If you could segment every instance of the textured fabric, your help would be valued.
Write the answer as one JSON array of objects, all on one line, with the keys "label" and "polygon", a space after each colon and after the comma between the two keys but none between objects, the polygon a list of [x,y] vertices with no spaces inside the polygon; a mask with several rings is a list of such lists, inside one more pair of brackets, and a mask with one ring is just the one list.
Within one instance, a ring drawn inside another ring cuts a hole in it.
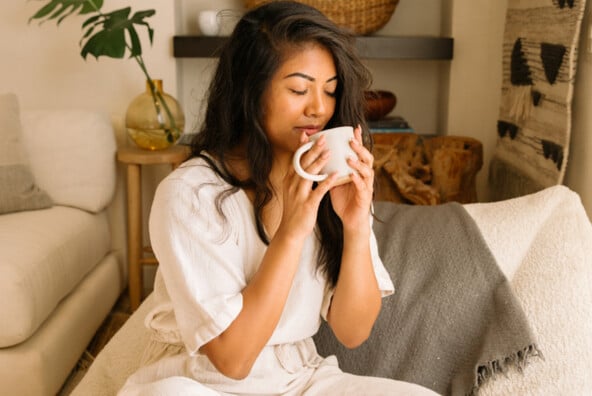
[{"label": "textured fabric", "polygon": [[[592,395],[592,378],[590,374],[592,363],[592,228],[578,194],[563,186],[556,186],[537,193],[511,200],[494,203],[466,205],[466,209],[476,221],[487,243],[500,263],[507,263],[515,273],[512,279],[512,286],[526,314],[531,320],[533,330],[544,356],[544,361],[536,359],[522,371],[512,370],[483,385],[479,396],[515,395],[528,396],[551,395]],[[517,267],[516,261],[523,263]]]},{"label": "textured fabric", "polygon": [[567,165],[571,134],[573,89],[576,75],[580,29],[587,0],[508,0],[503,42],[503,68],[501,101],[497,126],[497,144],[489,166],[489,181],[492,200],[501,200],[536,192],[548,187],[562,183]]},{"label": "textured fabric", "polygon": [[51,206],[51,200],[47,194],[37,186],[30,168],[25,150],[23,146],[19,105],[16,95],[10,94],[0,94],[0,214],[19,211],[41,209]]},{"label": "textured fabric", "polygon": [[58,110],[38,111],[23,111],[22,116],[24,143],[29,153],[30,165],[38,185],[47,192],[55,204],[70,206],[97,213],[107,206],[114,194],[116,179],[115,158],[116,146],[114,132],[109,117],[102,113],[80,110]]},{"label": "textured fabric", "polygon": [[365,344],[354,350],[345,349],[335,339],[329,328],[324,325],[315,337],[321,355],[336,354],[344,370],[355,374],[381,376],[421,384],[442,394],[467,395],[484,380],[492,377],[494,368],[501,370],[513,364],[522,366],[528,355],[525,351],[538,352],[528,322],[506,278],[499,268],[474,222],[460,204],[453,203],[432,207],[411,206],[378,201],[375,206],[375,233],[381,236],[379,247],[384,263],[395,283],[397,294],[385,300],[372,334]]},{"label": "textured fabric", "polygon": [[0,316],[2,320],[0,331],[0,347],[10,346],[26,340],[52,312],[59,302],[78,285],[81,280],[110,250],[110,233],[105,213],[94,215],[78,209],[59,206],[55,206],[48,209],[7,214],[0,216],[0,302]]},{"label": "textured fabric", "polygon": [[[215,208],[217,194],[229,187],[200,159],[194,159],[184,164],[162,181],[156,192],[151,212],[149,225],[152,247],[160,263],[155,284],[155,294],[158,304],[147,318],[147,324],[161,341],[173,344],[184,343],[191,354],[195,354],[200,347],[223,332],[236,317],[242,308],[242,291],[257,270],[267,247],[258,237],[251,202],[242,190],[224,200],[223,214],[232,221],[224,222]],[[317,331],[321,321],[321,312],[328,295],[325,278],[316,268],[317,239],[312,234],[305,243],[301,256],[301,260],[282,316],[268,344],[291,343],[310,337]],[[392,283],[381,262],[375,243],[371,243],[373,262],[379,286],[385,295],[392,292]]]},{"label": "textured fabric", "polygon": [[[109,254],[81,281],[73,291],[66,296],[32,337],[12,347],[0,348],[0,382],[2,395],[58,395],[60,389],[81,355],[122,291],[123,279],[121,266],[114,254]],[[2,318],[2,328],[7,321]],[[88,392],[85,396],[94,395]]]}]

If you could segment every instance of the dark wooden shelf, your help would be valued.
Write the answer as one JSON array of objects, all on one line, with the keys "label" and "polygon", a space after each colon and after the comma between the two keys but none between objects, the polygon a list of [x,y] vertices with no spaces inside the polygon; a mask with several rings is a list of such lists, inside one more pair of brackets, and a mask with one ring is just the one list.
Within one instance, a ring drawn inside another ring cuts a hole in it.
[{"label": "dark wooden shelf", "polygon": [[[453,56],[453,39],[448,37],[424,36],[361,36],[356,38],[356,43],[361,56],[366,59],[383,59],[434,60],[451,60]],[[227,39],[227,37],[197,36],[173,36],[173,53],[176,58],[204,58],[217,57],[217,52]]]}]

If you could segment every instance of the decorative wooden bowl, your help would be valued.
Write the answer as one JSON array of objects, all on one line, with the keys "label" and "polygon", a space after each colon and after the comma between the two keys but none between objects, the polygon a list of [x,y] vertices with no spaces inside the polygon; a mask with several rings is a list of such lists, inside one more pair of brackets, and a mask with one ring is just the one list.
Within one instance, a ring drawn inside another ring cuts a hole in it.
[{"label": "decorative wooden bowl", "polygon": [[368,121],[375,121],[381,119],[391,112],[396,105],[397,101],[395,94],[389,91],[381,90],[374,90],[370,91],[365,91],[365,116]]}]

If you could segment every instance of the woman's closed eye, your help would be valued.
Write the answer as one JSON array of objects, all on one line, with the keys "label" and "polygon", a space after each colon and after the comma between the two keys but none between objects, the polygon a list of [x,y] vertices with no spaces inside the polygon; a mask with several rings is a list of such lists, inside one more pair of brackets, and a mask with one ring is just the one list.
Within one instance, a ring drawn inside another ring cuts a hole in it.
[{"label": "woman's closed eye", "polygon": [[305,90],[290,89],[291,92],[298,95],[304,95],[308,93],[308,90],[305,89]]},{"label": "woman's closed eye", "polygon": [[[302,96],[307,94],[308,92],[308,90],[307,89],[303,90],[290,89],[291,92],[297,95],[301,95]],[[334,91],[325,91],[325,94],[333,98],[336,96],[336,92]]]}]

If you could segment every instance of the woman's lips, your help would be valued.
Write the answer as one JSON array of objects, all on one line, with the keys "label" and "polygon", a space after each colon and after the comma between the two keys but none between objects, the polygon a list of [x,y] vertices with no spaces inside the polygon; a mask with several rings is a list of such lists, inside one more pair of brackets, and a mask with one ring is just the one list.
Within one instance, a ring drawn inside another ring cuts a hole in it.
[{"label": "woman's lips", "polygon": [[307,126],[299,127],[296,129],[303,131],[308,135],[306,136],[310,136],[315,134],[321,130],[321,127],[317,126],[314,126],[310,125],[312,126]]}]

